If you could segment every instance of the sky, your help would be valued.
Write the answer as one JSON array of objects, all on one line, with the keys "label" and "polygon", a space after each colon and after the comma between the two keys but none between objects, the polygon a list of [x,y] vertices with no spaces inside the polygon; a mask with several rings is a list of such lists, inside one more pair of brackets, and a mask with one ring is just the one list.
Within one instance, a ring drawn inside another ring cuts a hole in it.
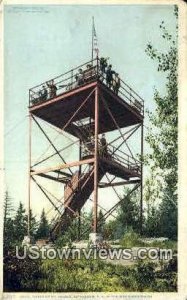
[{"label": "sky", "polygon": [[[159,90],[161,94],[165,94],[165,75],[158,72],[156,63],[149,58],[145,52],[146,46],[150,41],[158,50],[167,51],[168,47],[166,41],[161,38],[160,23],[164,21],[169,31],[175,34],[175,19],[172,5],[70,5],[40,5],[36,6],[22,5],[5,5],[4,12],[4,104],[5,122],[4,126],[5,132],[5,186],[16,208],[21,200],[27,207],[28,195],[28,93],[29,88],[55,77],[91,59],[91,46],[92,16],[94,16],[100,55],[109,57],[114,69],[118,71],[122,79],[134,89],[145,101],[145,108],[154,112],[154,105],[153,96],[155,87]],[[32,182],[31,191],[31,208],[38,217],[43,207],[48,210],[51,206],[35,185]],[[33,144],[33,158],[36,159],[45,149],[47,145],[45,138],[40,135],[36,128],[33,128],[33,135],[36,140]],[[99,192],[100,204],[106,208],[110,208],[117,200],[110,188],[103,192]],[[47,185],[62,198],[62,186],[55,186],[48,182]],[[65,151],[65,160],[70,156],[70,151]],[[48,132],[51,137],[55,136],[52,130],[48,128]],[[149,126],[148,118],[145,114],[145,126]],[[63,146],[68,143],[70,139],[65,139]],[[62,142],[58,139],[57,143],[60,147]],[[148,151],[147,144],[144,151]],[[40,180],[43,185],[47,184]],[[72,150],[71,154],[76,152]]]}]

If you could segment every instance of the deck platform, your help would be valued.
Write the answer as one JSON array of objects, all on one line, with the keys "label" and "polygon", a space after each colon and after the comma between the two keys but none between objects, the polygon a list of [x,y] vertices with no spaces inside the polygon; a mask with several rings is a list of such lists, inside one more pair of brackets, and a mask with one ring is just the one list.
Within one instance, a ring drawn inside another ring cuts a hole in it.
[{"label": "deck platform", "polygon": [[[84,86],[79,87],[73,90],[65,92],[52,99],[39,104],[33,106],[29,109],[32,114],[61,129],[62,129],[68,121],[72,117],[73,113],[78,110],[83,102],[89,95],[96,86],[98,86],[99,90],[106,102],[108,106],[112,111],[114,117],[118,124],[119,128],[121,128],[137,124],[142,122],[143,116],[134,105],[129,104],[119,96],[117,95],[110,89],[104,84],[98,80]],[[94,118],[94,93],[93,93],[75,116],[70,123],[65,129],[65,131],[79,138],[78,127],[74,122],[84,119],[88,117]],[[102,101],[100,101],[99,109],[100,113],[99,122],[99,133],[102,133],[112,131],[116,129],[116,125],[112,122],[111,117],[108,112]]]}]

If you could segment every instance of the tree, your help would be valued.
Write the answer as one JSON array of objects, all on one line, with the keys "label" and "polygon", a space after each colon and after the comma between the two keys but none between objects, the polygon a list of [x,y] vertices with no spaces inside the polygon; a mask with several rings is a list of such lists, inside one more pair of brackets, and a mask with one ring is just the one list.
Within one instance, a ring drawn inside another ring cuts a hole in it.
[{"label": "tree", "polygon": [[13,211],[12,199],[9,197],[8,192],[7,190],[5,194],[4,207],[4,225],[3,229],[4,241],[4,249],[6,248],[10,248],[10,247],[13,243],[14,236],[13,235],[14,231],[13,224],[12,214],[14,210]]},{"label": "tree", "polygon": [[33,237],[35,237],[37,232],[38,226],[38,222],[36,220],[35,216],[33,214],[31,208],[30,211],[30,235]]},{"label": "tree", "polygon": [[140,199],[140,195],[139,191],[135,190],[132,194],[128,195],[129,189],[125,189],[123,200],[120,204],[119,208],[118,209],[118,214],[117,218],[119,225],[118,225],[120,236],[124,234],[124,230],[126,231],[130,228],[131,228],[136,232],[138,232],[140,228],[140,209],[139,205]]},{"label": "tree", "polygon": [[[119,221],[118,223],[117,219],[113,219],[111,220],[107,220],[109,221],[105,223],[104,238],[108,240],[118,239],[119,237]],[[121,233],[120,236],[121,238]]]},{"label": "tree", "polygon": [[13,221],[14,227],[14,237],[16,241],[21,242],[23,239],[27,232],[27,217],[25,213],[25,210],[22,203],[20,201],[15,217]]},{"label": "tree", "polygon": [[125,233],[126,232],[130,229],[131,229],[136,232],[140,231],[140,195],[138,190],[134,191],[132,194],[128,195],[128,193],[129,189],[125,189],[124,192],[123,200],[120,204],[117,210],[117,214],[116,219],[110,220],[104,225],[104,237],[108,239],[119,239],[123,237]]},{"label": "tree", "polygon": [[8,194],[8,191],[5,192],[4,208],[4,225],[6,225],[6,221],[10,218],[11,218],[13,210],[14,210],[13,208],[12,201]]},{"label": "tree", "polygon": [[147,206],[145,209],[145,213],[146,217],[144,229],[144,234],[150,237],[160,236],[160,211],[158,207],[158,200],[160,195],[160,191],[161,187],[160,182],[157,182],[157,187],[155,190],[155,179],[151,173],[150,177],[145,180],[144,189],[144,199]]},{"label": "tree", "polygon": [[[160,224],[161,230],[160,234],[165,235],[169,237],[176,238],[177,234],[177,124],[178,120],[177,109],[177,94],[178,90],[177,83],[177,68],[178,64],[177,49],[177,25],[176,28],[176,36],[172,37],[165,27],[163,20],[160,28],[162,31],[162,36],[169,46],[167,52],[158,51],[149,42],[146,51],[150,58],[157,61],[158,65],[158,72],[163,72],[166,76],[166,92],[164,96],[160,94],[158,90],[155,90],[154,97],[156,108],[154,113],[149,112],[149,117],[151,124],[149,132],[146,139],[152,151],[147,157],[147,162],[151,167],[152,176],[155,178],[154,189],[158,192],[161,202],[159,206],[160,214]],[[177,19],[178,14],[176,5],[175,8],[174,13]]]},{"label": "tree", "polygon": [[147,216],[145,229],[144,231],[145,235],[149,236],[150,237],[157,237],[161,235],[160,216],[160,212],[158,208],[156,207],[151,207],[150,210],[149,215]]},{"label": "tree", "polygon": [[41,214],[39,226],[36,234],[36,238],[40,239],[43,238],[47,238],[49,235],[49,226],[48,221],[46,217],[45,210],[43,209]]},{"label": "tree", "polygon": [[[89,233],[90,233],[93,216],[92,211],[88,212],[84,212],[86,211],[82,210],[80,216],[80,239],[84,240],[89,238]],[[74,219],[67,231],[67,234],[66,234],[71,240],[72,241],[79,239],[79,219],[78,217]]]}]

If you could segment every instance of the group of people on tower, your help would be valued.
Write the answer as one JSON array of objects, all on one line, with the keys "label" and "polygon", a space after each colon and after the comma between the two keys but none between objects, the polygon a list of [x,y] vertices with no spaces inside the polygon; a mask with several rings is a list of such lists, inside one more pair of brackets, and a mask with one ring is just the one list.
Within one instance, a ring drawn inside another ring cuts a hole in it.
[{"label": "group of people on tower", "polygon": [[[55,97],[57,92],[57,88],[55,84],[54,85],[54,80],[50,81],[52,82],[46,82],[46,86],[44,85],[43,85],[41,90],[39,92],[39,100],[44,101],[48,99],[48,98],[50,99]],[[47,86],[49,89],[49,95],[48,93]]]},{"label": "group of people on tower", "polygon": [[57,87],[53,80],[49,81],[42,85],[42,89],[38,92],[39,96],[39,98],[35,99],[36,101],[34,102],[43,101],[56,97],[57,93],[57,89],[62,87],[66,87],[66,91],[74,88],[75,87],[80,86],[96,78],[96,77],[102,81],[106,80],[106,84],[108,87],[113,89],[114,93],[118,94],[118,93],[120,86],[120,79],[119,74],[112,69],[112,65],[107,63],[109,58],[100,57],[99,62],[99,66],[94,65],[90,64],[87,64],[85,71],[81,68],[78,69],[78,73],[74,76],[76,81],[74,85],[72,83],[66,84],[62,86]]},{"label": "group of people on tower", "polygon": [[107,63],[108,58],[101,57],[100,60],[100,69],[102,76],[102,80],[104,80],[105,75],[106,77],[106,83],[109,88],[112,88],[115,93],[118,94],[119,89],[121,84],[120,82],[120,78],[118,73],[113,70],[112,69],[112,65]]},{"label": "group of people on tower", "polygon": [[99,71],[101,71],[97,75],[96,66],[92,66],[91,64],[87,64],[86,69],[86,70],[81,69],[83,68],[79,68],[78,72],[75,76],[77,86],[81,86],[81,85],[94,79],[96,76],[103,81],[106,80],[106,83],[109,88],[112,88],[117,95],[120,87],[120,78],[118,73],[113,70],[112,71],[112,66],[110,63],[109,66],[107,60],[110,58],[106,58],[102,57],[100,59]]},{"label": "group of people on tower", "polygon": [[[109,156],[108,148],[108,144],[104,132],[98,140],[98,148],[99,154],[101,157],[105,157],[105,158]],[[85,142],[84,147],[86,146],[85,151],[86,154],[93,154],[93,153],[95,146],[95,141],[94,134],[91,130],[90,133],[87,137],[87,141]]]},{"label": "group of people on tower", "polygon": [[86,68],[84,71],[82,68],[79,68],[78,72],[75,76],[75,77],[77,84],[77,85],[81,85],[88,82],[96,77],[96,70],[95,66],[92,66],[92,64],[88,64],[87,63]]}]

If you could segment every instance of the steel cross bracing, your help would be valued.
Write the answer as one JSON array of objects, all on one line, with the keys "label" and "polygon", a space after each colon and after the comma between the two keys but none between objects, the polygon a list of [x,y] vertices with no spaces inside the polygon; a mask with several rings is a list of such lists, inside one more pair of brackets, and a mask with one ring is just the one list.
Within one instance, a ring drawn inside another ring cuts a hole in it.
[{"label": "steel cross bracing", "polygon": [[[136,159],[127,141],[141,128],[140,143],[141,141],[141,158],[143,155],[143,117],[136,120],[130,128],[122,119],[117,119],[118,112],[109,103],[108,97],[114,101],[118,101],[119,96],[116,95],[96,77],[92,85],[85,84],[83,88],[81,87],[69,96],[70,105],[71,107],[71,97],[79,95],[86,90],[87,86],[90,91],[79,99],[81,99],[79,105],[76,104],[76,109],[71,111],[68,118],[62,127],[51,124],[59,131],[57,136],[53,139],[49,137],[47,131],[43,129],[39,120],[48,124],[47,118],[40,115],[40,110],[43,110],[44,104],[35,105],[30,107],[30,129],[29,140],[30,148],[29,160],[30,164],[29,181],[29,209],[31,201],[31,190],[30,181],[32,178],[39,188],[50,202],[57,213],[56,221],[51,233],[52,237],[56,238],[58,234],[63,233],[71,223],[74,218],[79,218],[79,226],[84,218],[81,215],[81,209],[93,192],[93,225],[92,230],[97,233],[98,223],[102,220],[98,220],[98,207],[105,211],[104,218],[108,218],[114,211],[122,200],[114,187],[131,184],[135,186],[130,190],[130,194],[139,187],[141,187],[140,204],[140,219],[142,224],[143,201],[142,186],[143,176],[143,162]],[[46,156],[46,150],[40,159],[31,166],[31,124],[32,120],[36,124],[49,143],[49,146],[56,150],[53,154]],[[53,195],[58,204],[57,206],[51,198],[52,194],[48,193],[41,185],[36,178],[36,176],[42,177],[46,179],[58,182],[64,185],[64,196],[59,199]],[[98,196],[98,188],[107,188],[111,187],[120,201],[107,211],[106,209],[100,206]],[[116,137],[107,144],[107,155],[106,157],[101,153],[102,147],[99,135],[102,134],[102,130],[107,133],[106,124],[112,126],[110,130],[116,130]],[[73,128],[73,134],[76,139],[66,146],[59,149],[54,143],[59,135],[63,136],[66,131],[71,136],[71,128]],[[75,145],[78,145],[79,159],[75,161],[66,162],[63,156],[63,151]],[[37,167],[55,156],[59,156],[63,164],[42,168]],[[78,167],[78,175],[74,173],[74,167]],[[129,107],[131,115],[136,114],[137,110],[134,112]],[[100,180],[105,177],[107,178],[107,183]],[[126,145],[126,152],[121,148]],[[120,142],[117,146],[113,146],[116,142]],[[122,123],[124,122],[125,132],[123,128]],[[86,118],[89,122],[85,123]],[[92,143],[90,136],[92,134]],[[28,234],[30,229],[28,225]],[[79,235],[81,238],[81,231]],[[46,103],[46,109],[48,104]]]}]

